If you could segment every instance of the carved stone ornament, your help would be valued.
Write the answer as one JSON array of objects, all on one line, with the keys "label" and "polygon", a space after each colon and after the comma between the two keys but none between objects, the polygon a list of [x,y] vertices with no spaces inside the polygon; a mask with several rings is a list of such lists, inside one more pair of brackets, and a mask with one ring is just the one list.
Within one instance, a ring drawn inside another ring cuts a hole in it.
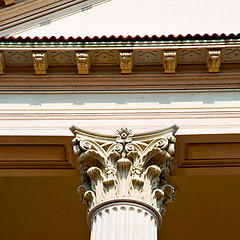
[{"label": "carved stone ornament", "polygon": [[5,64],[3,52],[0,52],[0,74],[3,74],[4,72]]},{"label": "carved stone ornament", "polygon": [[219,70],[221,62],[221,50],[208,50],[207,53],[207,61],[208,71],[211,72],[219,72]]},{"label": "carved stone ornament", "polygon": [[175,73],[175,70],[177,66],[177,51],[163,51],[163,66],[165,70],[165,73]]},{"label": "carved stone ornament", "polygon": [[33,54],[32,52],[33,63],[36,75],[37,74],[46,74],[46,71],[48,67],[47,57],[46,52],[34,52]]},{"label": "carved stone ornament", "polygon": [[133,64],[133,52],[131,51],[123,51],[125,52],[120,52],[120,63],[121,73],[124,74],[130,74],[132,72]]},{"label": "carved stone ornament", "polygon": [[75,136],[73,143],[74,152],[78,158],[78,163],[82,176],[83,185],[78,187],[81,201],[87,203],[90,210],[97,205],[102,204],[107,201],[121,199],[129,199],[143,202],[157,210],[163,215],[165,212],[164,206],[174,200],[174,189],[169,179],[169,174],[173,166],[175,138],[173,134],[177,131],[178,127],[174,126],[157,131],[143,134],[138,134],[134,135],[132,131],[126,128],[122,128],[116,132],[116,136],[98,135],[85,131],[73,126],[71,129]]},{"label": "carved stone ornament", "polygon": [[7,6],[14,4],[16,2],[13,0],[3,0],[3,1],[6,7]]},{"label": "carved stone ornament", "polygon": [[76,54],[77,66],[79,75],[80,74],[89,74],[90,64],[90,59],[89,52],[77,52]]}]

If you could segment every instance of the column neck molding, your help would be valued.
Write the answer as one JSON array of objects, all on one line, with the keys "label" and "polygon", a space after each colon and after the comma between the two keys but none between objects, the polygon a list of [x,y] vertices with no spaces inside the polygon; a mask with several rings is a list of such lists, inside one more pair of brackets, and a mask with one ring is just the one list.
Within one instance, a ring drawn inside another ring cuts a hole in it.
[{"label": "column neck molding", "polygon": [[155,211],[159,211],[161,215],[165,213],[165,205],[174,200],[174,189],[169,179],[169,174],[173,166],[174,160],[174,149],[175,139],[174,134],[179,127],[174,126],[157,131],[134,135],[132,131],[125,128],[117,131],[115,136],[93,134],[73,126],[71,129],[75,136],[73,143],[74,151],[78,158],[78,165],[81,172],[83,185],[79,186],[78,190],[81,201],[88,204],[90,213],[91,211],[106,203],[124,201],[143,203],[142,205],[147,205]]},{"label": "column neck molding", "polygon": [[139,207],[140,206],[141,208],[151,212],[155,217],[155,218],[158,222],[157,225],[160,226],[162,221],[162,217],[158,210],[154,207],[146,203],[146,202],[134,199],[123,198],[119,198],[117,199],[113,199],[107,200],[97,205],[90,210],[89,210],[87,218],[87,222],[89,227],[91,227],[92,219],[98,212],[102,211],[102,209],[111,207],[120,206],[122,205],[127,206],[127,205],[132,207],[133,206]]}]

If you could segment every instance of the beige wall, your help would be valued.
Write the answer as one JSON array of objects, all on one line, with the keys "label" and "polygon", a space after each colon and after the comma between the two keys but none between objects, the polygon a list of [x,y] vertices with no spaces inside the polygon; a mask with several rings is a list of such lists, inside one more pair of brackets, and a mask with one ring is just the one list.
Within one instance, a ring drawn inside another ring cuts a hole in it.
[{"label": "beige wall", "polygon": [[229,91],[227,92],[159,92],[111,93],[75,93],[61,94],[45,93],[32,94],[28,93],[22,94],[17,93],[7,94],[5,93],[0,95],[0,131],[2,135],[54,135],[71,136],[69,129],[72,125],[76,125],[82,128],[97,132],[113,134],[115,130],[123,126],[130,128],[137,132],[152,130],[175,124],[180,127],[177,134],[181,135],[188,134],[233,133],[240,133],[240,94],[236,91]]}]

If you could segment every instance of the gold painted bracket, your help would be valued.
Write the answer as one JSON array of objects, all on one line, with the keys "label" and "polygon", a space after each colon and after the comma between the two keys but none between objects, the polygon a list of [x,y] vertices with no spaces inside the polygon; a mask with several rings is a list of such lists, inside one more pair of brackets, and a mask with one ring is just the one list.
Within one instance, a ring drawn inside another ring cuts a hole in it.
[{"label": "gold painted bracket", "polygon": [[8,6],[14,4],[16,2],[13,0],[2,0],[5,6]]},{"label": "gold painted bracket", "polygon": [[76,57],[78,72],[80,74],[89,74],[90,66],[91,68],[90,60],[90,56],[89,52],[76,52]]},{"label": "gold painted bracket", "polygon": [[4,58],[3,52],[0,52],[0,74],[4,74],[5,63]]},{"label": "gold painted bracket", "polygon": [[175,73],[175,70],[177,66],[177,51],[163,51],[163,66],[165,70],[165,73]]},{"label": "gold painted bracket", "polygon": [[46,72],[48,67],[47,56],[46,52],[33,52],[32,55],[33,63],[35,71],[35,73],[39,75],[42,74],[46,74]]},{"label": "gold painted bracket", "polygon": [[221,50],[207,50],[207,60],[208,72],[219,72],[220,67],[221,63]]},{"label": "gold painted bracket", "polygon": [[121,73],[124,74],[130,74],[132,72],[133,64],[134,66],[133,59],[133,52],[131,51],[126,51],[118,53],[120,54],[120,63]]}]

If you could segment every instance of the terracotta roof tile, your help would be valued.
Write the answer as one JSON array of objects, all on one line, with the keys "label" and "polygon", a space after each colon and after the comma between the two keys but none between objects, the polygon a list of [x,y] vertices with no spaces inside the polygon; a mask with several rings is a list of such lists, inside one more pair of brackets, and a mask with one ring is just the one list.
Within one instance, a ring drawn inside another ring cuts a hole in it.
[{"label": "terracotta roof tile", "polygon": [[28,37],[24,38],[20,37],[0,37],[0,41],[3,42],[121,42],[128,41],[126,42],[133,41],[131,42],[140,41],[177,41],[198,40],[221,40],[236,39],[240,39],[240,33],[238,34],[231,34],[227,35],[223,33],[223,34],[218,35],[218,34],[207,35],[209,34],[199,35],[201,34],[191,35],[189,34],[184,36],[182,35],[175,36],[173,35],[164,36],[166,35],[158,36],[155,35],[151,36],[147,36],[141,37],[137,35],[137,36],[116,36],[113,35],[109,37],[105,36],[97,37],[99,36],[91,37],[86,37],[82,38],[80,37],[74,38],[72,37],[66,38],[62,36],[58,38],[57,38],[53,36],[49,38],[47,37],[38,38],[37,36],[33,38]]}]

